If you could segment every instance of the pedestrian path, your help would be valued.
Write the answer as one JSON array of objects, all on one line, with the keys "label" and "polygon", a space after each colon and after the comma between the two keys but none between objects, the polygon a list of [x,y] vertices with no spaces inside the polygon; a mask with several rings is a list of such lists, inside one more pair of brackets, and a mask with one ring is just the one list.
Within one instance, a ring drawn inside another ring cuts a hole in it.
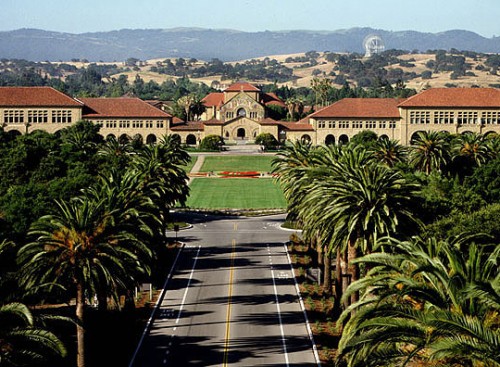
[{"label": "pedestrian path", "polygon": [[[203,155],[200,155],[196,156],[197,159],[190,172],[190,174],[198,173],[202,167],[205,159],[205,156]],[[192,182],[193,178],[194,177],[189,177],[188,186]]]}]

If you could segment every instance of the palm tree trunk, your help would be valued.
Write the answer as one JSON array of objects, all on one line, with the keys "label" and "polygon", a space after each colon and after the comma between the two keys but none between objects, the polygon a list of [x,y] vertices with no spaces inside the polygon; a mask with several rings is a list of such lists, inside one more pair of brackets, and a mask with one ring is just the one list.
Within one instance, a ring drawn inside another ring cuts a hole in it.
[{"label": "palm tree trunk", "polygon": [[80,282],[77,284],[76,307],[77,331],[77,367],[85,367],[85,331],[83,321],[84,323],[84,308],[85,302],[83,286]]},{"label": "palm tree trunk", "polygon": [[340,315],[341,299],[343,294],[342,290],[343,286],[342,281],[343,283],[342,272],[342,253],[340,249],[341,248],[337,248],[336,257],[335,280],[335,312],[338,312]]},{"label": "palm tree trunk", "polygon": [[317,261],[318,267],[320,267],[324,265],[324,263],[323,258],[324,260],[323,251],[323,246],[321,241],[318,236],[315,239],[316,245]]},{"label": "palm tree trunk", "polygon": [[[351,283],[357,281],[359,278],[359,266],[356,264],[354,264],[351,262],[357,258],[357,249],[355,245],[355,242],[349,242],[348,251],[348,257],[350,280]],[[356,303],[359,299],[359,292],[355,292],[351,294],[350,304]]]},{"label": "palm tree trunk", "polygon": [[331,293],[332,288],[331,275],[331,256],[330,252],[327,250],[325,251],[324,252],[324,276],[323,289],[325,294],[330,295]]},{"label": "palm tree trunk", "polygon": [[[349,276],[348,261],[348,255],[347,250],[345,250],[340,258],[341,280],[342,288],[341,295],[343,295],[349,285],[349,279],[348,274]],[[349,300],[344,300],[343,306],[345,310],[349,305]]]}]

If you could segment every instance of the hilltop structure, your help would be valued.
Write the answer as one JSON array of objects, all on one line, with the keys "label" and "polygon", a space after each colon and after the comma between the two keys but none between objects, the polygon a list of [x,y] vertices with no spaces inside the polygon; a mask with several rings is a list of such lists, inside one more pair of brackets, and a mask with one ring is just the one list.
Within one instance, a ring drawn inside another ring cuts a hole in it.
[{"label": "hilltop structure", "polygon": [[347,143],[354,135],[364,130],[373,130],[377,135],[397,140],[407,146],[419,131],[444,131],[456,134],[474,132],[483,134],[500,133],[500,90],[492,88],[471,88],[429,89],[407,99],[369,98],[346,98],[311,114],[299,122],[276,121],[269,117],[270,106],[286,106],[275,94],[264,93],[257,87],[248,83],[240,82],[232,85],[223,92],[209,94],[202,100],[207,108],[200,121],[183,122],[149,103],[136,98],[89,98],[75,99],[48,87],[0,87],[0,122],[6,132],[23,134],[38,130],[44,130],[53,133],[82,119],[101,125],[101,135],[125,139],[140,139],[146,143],[153,144],[166,134],[177,134],[183,143],[194,145],[208,135],[219,135],[227,141],[242,140],[252,141],[259,133],[272,133],[279,141],[308,140],[315,144]]}]

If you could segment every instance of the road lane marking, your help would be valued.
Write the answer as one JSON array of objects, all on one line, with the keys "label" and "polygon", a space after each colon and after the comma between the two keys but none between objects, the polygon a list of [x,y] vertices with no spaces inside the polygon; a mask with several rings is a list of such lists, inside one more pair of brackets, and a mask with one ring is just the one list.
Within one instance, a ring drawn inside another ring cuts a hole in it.
[{"label": "road lane marking", "polygon": [[234,231],[237,231],[238,229],[238,223],[234,223],[233,228]]},{"label": "road lane marking", "polygon": [[[286,341],[284,331],[281,313],[280,305],[279,301],[278,294],[275,277],[273,268],[271,265],[271,270],[270,268],[272,279],[273,285],[276,304],[278,315],[279,322],[280,326],[281,338],[283,347],[283,351],[285,356],[285,362],[287,367],[289,367],[289,359],[286,345]],[[267,244],[268,250],[270,250],[269,244],[268,246]],[[272,266],[272,261],[271,264]]]},{"label": "road lane marking", "polygon": [[171,267],[168,275],[164,282],[162,290],[157,300],[154,308],[149,318],[145,328],[142,334],[138,344],[130,361],[129,367],[133,367],[137,356],[146,336],[149,332],[152,326],[154,314],[158,311],[166,293],[168,283],[172,277],[181,253],[185,245],[186,244],[182,244],[182,246],[178,248],[176,256],[174,261]]},{"label": "road lane marking", "polygon": [[[228,300],[226,319],[226,327],[225,340],[224,353],[223,366],[226,367],[228,366],[229,351],[230,335],[231,308],[232,296],[233,278],[234,272],[234,265],[235,255],[236,241],[234,238],[232,241],[232,251],[231,256],[230,275],[229,283]],[[236,222],[235,225],[236,227]]]},{"label": "road lane marking", "polygon": [[189,278],[181,303],[178,313],[178,315],[175,324],[178,324],[183,310],[187,295],[193,277],[194,271],[195,270],[199,255],[201,248],[199,245],[196,254],[190,274]]},{"label": "road lane marking", "polygon": [[[310,324],[308,319],[306,310],[304,304],[296,278],[293,275],[293,278],[295,285],[296,292],[298,296],[300,306],[302,310],[306,326],[307,331],[312,345],[313,353],[318,367],[321,367],[321,363],[319,355]],[[294,271],[288,249],[286,244],[284,244],[284,248],[292,274],[294,274]]]}]

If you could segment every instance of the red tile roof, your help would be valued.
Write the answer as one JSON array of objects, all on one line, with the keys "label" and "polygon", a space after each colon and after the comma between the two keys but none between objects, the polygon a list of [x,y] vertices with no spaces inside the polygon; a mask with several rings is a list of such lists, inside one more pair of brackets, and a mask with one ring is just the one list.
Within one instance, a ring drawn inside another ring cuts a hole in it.
[{"label": "red tile roof", "polygon": [[0,87],[0,106],[9,107],[82,107],[82,104],[70,97],[50,87]]},{"label": "red tile roof", "polygon": [[220,120],[213,118],[212,119],[204,121],[202,122],[206,125],[223,125],[224,123]]},{"label": "red tile roof", "polygon": [[204,126],[202,122],[190,122],[178,124],[173,125],[171,128],[172,131],[202,131],[204,130]]},{"label": "red tile roof", "polygon": [[400,118],[400,114],[398,109],[398,105],[401,101],[400,99],[382,98],[345,98],[330,105],[308,116],[314,118],[396,118]]},{"label": "red tile roof", "polygon": [[80,99],[85,105],[83,112],[83,118],[89,118],[93,117],[96,118],[112,117],[127,118],[166,118],[171,117],[171,115],[137,98],[82,98]]},{"label": "red tile roof", "polygon": [[222,93],[218,93],[214,92],[209,94],[202,99],[203,104],[207,107],[220,106],[224,103],[224,94]]},{"label": "red tile roof", "polygon": [[260,92],[260,89],[253,85],[247,82],[236,82],[228,87],[228,88],[223,91],[226,92],[241,92],[239,91],[248,92]]},{"label": "red tile roof", "polygon": [[429,89],[407,99],[398,106],[402,107],[500,107],[500,90],[492,88],[432,88],[434,89]]},{"label": "red tile roof", "polygon": [[308,123],[292,122],[284,122],[280,121],[279,124],[284,127],[288,130],[293,131],[314,131],[314,129],[312,125]]},{"label": "red tile roof", "polygon": [[286,107],[285,103],[275,94],[273,93],[266,93],[262,95],[262,101],[266,106],[269,105],[277,105],[282,107]]}]

